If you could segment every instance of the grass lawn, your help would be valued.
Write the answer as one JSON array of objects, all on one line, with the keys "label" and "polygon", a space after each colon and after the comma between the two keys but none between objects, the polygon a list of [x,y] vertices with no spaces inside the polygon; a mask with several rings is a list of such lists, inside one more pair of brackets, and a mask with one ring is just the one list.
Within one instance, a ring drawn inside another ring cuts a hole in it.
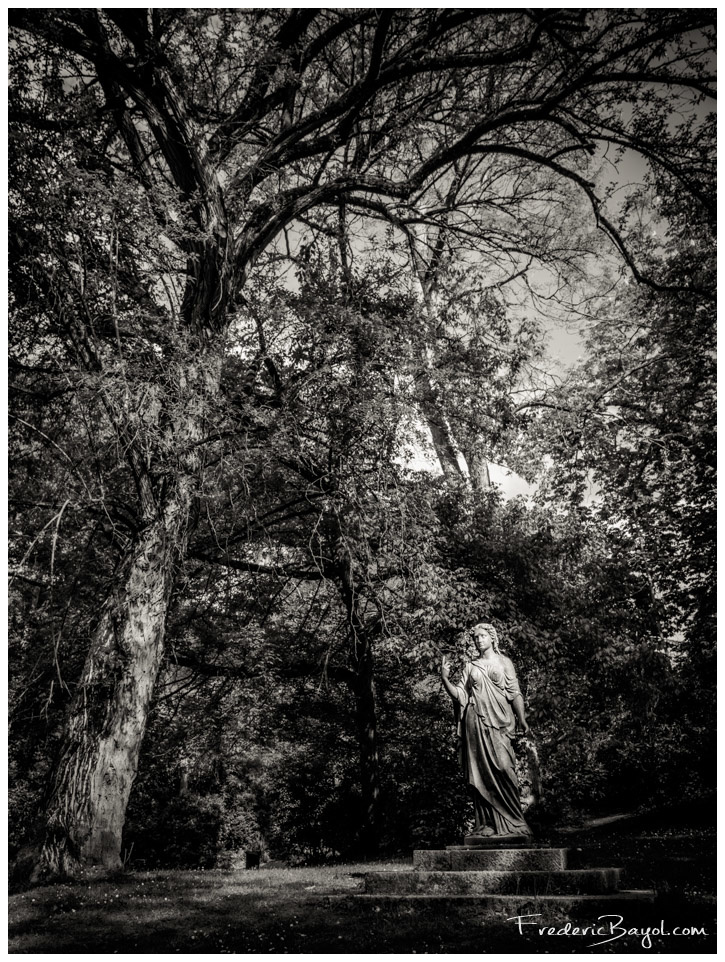
[{"label": "grass lawn", "polygon": [[[478,953],[492,951],[511,953],[581,952],[586,953],[658,952],[699,953],[715,951],[711,832],[652,837],[611,833],[596,837],[569,837],[573,860],[593,864],[626,865],[625,887],[645,887],[655,881],[661,895],[647,923],[632,919],[630,925],[659,925],[662,917],[666,927],[704,925],[708,936],[653,937],[651,950],[642,947],[640,937],[627,936],[593,949],[589,937],[540,936],[536,931],[521,935],[502,913],[486,915],[469,902],[465,907],[383,907],[350,897],[361,890],[360,872],[375,869],[410,871],[411,860],[320,867],[263,869],[256,871],[170,871],[130,872],[116,878],[34,888],[11,896],[9,913],[10,953],[300,953],[321,952],[350,953]],[[560,913],[543,917],[544,923],[561,928],[568,919]]]}]

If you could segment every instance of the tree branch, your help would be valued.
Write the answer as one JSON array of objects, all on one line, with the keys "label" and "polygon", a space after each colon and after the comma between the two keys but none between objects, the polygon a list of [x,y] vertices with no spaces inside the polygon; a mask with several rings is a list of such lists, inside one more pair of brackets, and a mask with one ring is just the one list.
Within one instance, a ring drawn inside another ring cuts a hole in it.
[{"label": "tree branch", "polygon": [[241,559],[236,559],[225,553],[211,554],[196,549],[192,549],[188,552],[188,556],[207,563],[219,565],[239,571],[282,578],[313,581],[325,579],[326,573],[321,569],[298,568],[281,565],[266,565]]}]

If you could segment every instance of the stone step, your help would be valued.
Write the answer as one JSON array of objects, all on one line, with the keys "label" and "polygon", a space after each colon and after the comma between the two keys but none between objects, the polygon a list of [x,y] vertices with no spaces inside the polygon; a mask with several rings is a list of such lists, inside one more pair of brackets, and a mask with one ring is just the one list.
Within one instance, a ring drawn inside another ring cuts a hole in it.
[{"label": "stone step", "polygon": [[562,848],[477,849],[465,847],[451,847],[445,850],[416,850],[413,854],[413,865],[416,870],[431,871],[464,871],[468,870],[517,871],[564,871],[567,867],[567,849]]},{"label": "stone step", "polygon": [[460,908],[468,919],[482,913],[501,914],[506,918],[527,914],[536,915],[540,913],[545,920],[555,918],[559,909],[568,918],[595,920],[601,915],[620,914],[633,925],[645,913],[644,917],[650,922],[649,915],[657,911],[655,922],[659,924],[661,911],[654,908],[656,896],[655,890],[621,890],[610,894],[552,894],[548,895],[504,894],[480,895],[372,894],[364,893],[340,896],[369,906],[371,910],[434,911],[454,911]]},{"label": "stone step", "polygon": [[506,894],[516,895],[591,894],[603,894],[617,892],[620,870],[616,868],[600,868],[563,871],[423,871],[399,872],[371,872],[363,874],[365,894],[404,895],[463,895],[480,896]]}]

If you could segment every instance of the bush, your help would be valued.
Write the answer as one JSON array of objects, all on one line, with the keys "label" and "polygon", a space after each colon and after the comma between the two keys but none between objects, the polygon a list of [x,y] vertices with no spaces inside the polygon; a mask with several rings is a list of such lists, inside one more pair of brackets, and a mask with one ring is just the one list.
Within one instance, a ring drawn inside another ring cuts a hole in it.
[{"label": "bush", "polygon": [[133,863],[141,862],[147,867],[180,868],[212,868],[217,864],[224,819],[224,807],[222,798],[218,796],[199,796],[188,794],[173,798],[153,811],[147,812],[143,821],[127,821],[124,837],[126,851],[131,854]]}]

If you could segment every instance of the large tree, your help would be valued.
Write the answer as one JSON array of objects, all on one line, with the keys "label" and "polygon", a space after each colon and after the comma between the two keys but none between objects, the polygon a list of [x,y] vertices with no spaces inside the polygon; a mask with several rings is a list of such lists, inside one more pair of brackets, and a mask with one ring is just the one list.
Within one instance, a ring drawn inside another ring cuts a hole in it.
[{"label": "large tree", "polygon": [[[659,642],[685,680],[681,713],[691,727],[703,773],[714,771],[713,761],[716,582],[716,249],[713,210],[684,202],[678,183],[666,175],[646,181],[636,197],[636,208],[649,210],[653,219],[642,226],[639,242],[661,289],[628,288],[604,304],[588,335],[588,356],[548,398],[546,407],[529,409],[538,412],[528,439],[550,458],[540,496],[580,507],[584,501],[617,546],[617,554],[628,557],[637,575],[629,605],[657,610]],[[699,154],[714,150],[714,116],[702,119],[689,141],[695,176]],[[715,186],[701,167],[702,191]]]},{"label": "large tree", "polygon": [[[244,289],[250,278],[317,209],[341,207],[406,230],[411,221],[474,237],[481,270],[500,269],[502,251],[512,253],[511,274],[523,269],[531,255],[532,221],[546,216],[546,190],[525,206],[535,180],[570,185],[590,207],[596,221],[638,277],[643,273],[608,214],[584,163],[609,146],[632,148],[679,177],[683,188],[697,195],[700,187],[677,148],[677,124],[667,112],[673,93],[691,99],[709,94],[714,18],[706,11],[515,11],[491,13],[472,10],[16,10],[11,11],[13,42],[11,122],[18,149],[11,218],[13,293],[26,318],[37,319],[95,393],[128,470],[131,521],[106,598],[100,600],[51,783],[39,872],[66,873],[91,864],[118,865],[122,825],[163,646],[165,621],[176,576],[216,461],[215,433],[228,331],[245,312]],[[254,388],[239,411],[239,434],[256,430]],[[453,191],[462,161],[478,160],[471,188]],[[247,373],[253,388],[258,371],[269,367],[262,323],[257,358]],[[443,184],[449,201],[442,226],[437,202]],[[24,142],[41,148],[26,155]],[[252,446],[253,458],[270,454]]]}]

